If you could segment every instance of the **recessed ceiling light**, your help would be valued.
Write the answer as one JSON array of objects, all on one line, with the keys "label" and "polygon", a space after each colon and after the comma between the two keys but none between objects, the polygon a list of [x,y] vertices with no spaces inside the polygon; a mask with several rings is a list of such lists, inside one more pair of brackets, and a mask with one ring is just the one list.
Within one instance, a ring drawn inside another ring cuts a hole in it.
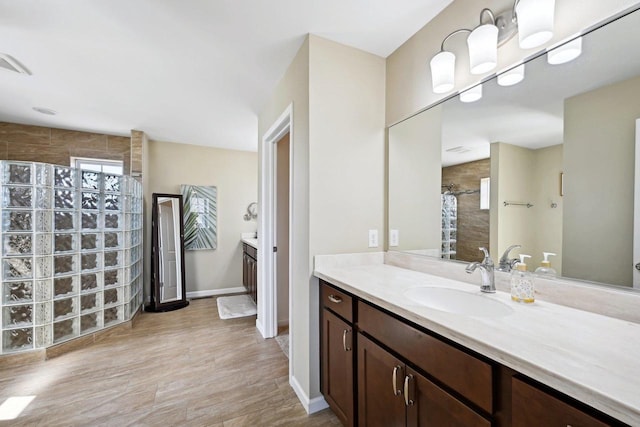
[{"label": "recessed ceiling light", "polygon": [[52,116],[57,114],[58,113],[54,110],[48,108],[38,107],[33,107],[33,110],[42,114],[49,115],[51,115]]}]

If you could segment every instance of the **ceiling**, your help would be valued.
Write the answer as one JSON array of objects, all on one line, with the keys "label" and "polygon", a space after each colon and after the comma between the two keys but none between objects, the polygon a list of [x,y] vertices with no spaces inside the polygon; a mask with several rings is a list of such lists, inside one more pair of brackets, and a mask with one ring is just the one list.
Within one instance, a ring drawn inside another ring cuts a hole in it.
[{"label": "ceiling", "polygon": [[[28,76],[0,69],[0,121],[122,135],[128,135],[131,129],[143,130],[151,139],[243,150],[257,150],[257,117],[309,32],[386,58],[453,0],[65,0],[0,0],[0,53],[11,55],[32,73]],[[54,117],[34,111],[33,106],[57,111]]]}]

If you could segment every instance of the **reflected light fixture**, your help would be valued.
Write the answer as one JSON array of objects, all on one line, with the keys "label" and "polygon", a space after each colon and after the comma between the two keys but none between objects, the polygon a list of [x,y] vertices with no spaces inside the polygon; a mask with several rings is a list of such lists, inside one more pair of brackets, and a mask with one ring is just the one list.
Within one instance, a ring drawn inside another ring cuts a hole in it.
[{"label": "reflected light fixture", "polygon": [[524,79],[525,69],[525,64],[521,64],[517,66],[502,73],[497,76],[497,81],[498,85],[503,86],[511,86],[516,84],[520,82]]},{"label": "reflected light fixture", "polygon": [[461,102],[465,103],[469,103],[477,101],[482,98],[482,84],[479,84],[471,88],[460,93],[459,97]]},{"label": "reflected light fixture", "polygon": [[552,49],[547,52],[547,60],[549,64],[554,65],[563,64],[573,60],[580,56],[582,52],[582,36],[577,38]]},{"label": "reflected light fixture", "polygon": [[[480,13],[480,25],[473,30],[461,29],[454,31],[445,37],[441,44],[440,52],[431,59],[430,63],[433,93],[445,93],[451,91],[455,86],[455,53],[445,50],[445,44],[452,36],[462,33],[468,33],[467,42],[469,57],[470,73],[476,75],[487,73],[495,68],[497,64],[497,51],[499,46],[505,43],[518,32],[520,49],[529,49],[537,47],[547,42],[553,36],[555,0],[514,0],[512,8],[496,16],[490,9],[484,8]],[[486,14],[489,18],[490,23],[485,23],[483,19]],[[522,71],[520,80],[525,76]]]}]

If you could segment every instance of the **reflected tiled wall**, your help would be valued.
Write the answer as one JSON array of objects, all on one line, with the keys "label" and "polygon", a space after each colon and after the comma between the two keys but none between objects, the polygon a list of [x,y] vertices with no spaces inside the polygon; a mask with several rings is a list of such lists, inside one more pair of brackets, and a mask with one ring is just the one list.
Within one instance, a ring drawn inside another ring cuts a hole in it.
[{"label": "reflected tiled wall", "polygon": [[[456,259],[464,261],[482,261],[483,256],[478,247],[489,247],[489,227],[490,221],[489,210],[480,210],[480,196],[478,192],[473,194],[461,194],[457,196],[457,226]],[[490,177],[490,158],[442,168],[442,185],[455,184],[454,192],[469,190],[480,190],[480,178]]]},{"label": "reflected tiled wall", "polygon": [[63,165],[69,165],[70,157],[82,157],[97,158],[123,161],[125,175],[131,175],[131,137],[125,137],[44,127],[0,122],[0,159],[5,160],[31,161]]},{"label": "reflected tiled wall", "polygon": [[47,347],[128,320],[142,304],[142,185],[128,176],[110,175],[41,163],[0,161],[1,206],[0,213],[2,224],[0,239],[2,243],[0,286],[0,354]]}]

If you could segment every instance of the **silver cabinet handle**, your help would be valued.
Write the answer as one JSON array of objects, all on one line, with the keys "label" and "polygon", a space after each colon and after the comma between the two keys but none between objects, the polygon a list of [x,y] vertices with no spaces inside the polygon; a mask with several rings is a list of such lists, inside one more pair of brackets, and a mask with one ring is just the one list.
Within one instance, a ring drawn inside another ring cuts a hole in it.
[{"label": "silver cabinet handle", "polygon": [[413,378],[413,375],[410,374],[405,377],[404,384],[404,397],[406,406],[413,406],[414,402],[414,400],[410,399],[409,396],[410,392],[409,387],[410,382]]},{"label": "silver cabinet handle", "polygon": [[351,348],[347,346],[347,335],[350,331],[346,329],[343,332],[343,348],[345,352],[351,351]]},{"label": "silver cabinet handle", "polygon": [[342,302],[342,298],[338,296],[335,296],[331,294],[331,295],[328,296],[328,299],[332,302],[337,304]]},{"label": "silver cabinet handle", "polygon": [[397,386],[397,382],[398,372],[402,370],[402,368],[400,365],[396,365],[393,370],[392,379],[392,385],[394,396],[399,396],[402,392],[402,390]]}]

